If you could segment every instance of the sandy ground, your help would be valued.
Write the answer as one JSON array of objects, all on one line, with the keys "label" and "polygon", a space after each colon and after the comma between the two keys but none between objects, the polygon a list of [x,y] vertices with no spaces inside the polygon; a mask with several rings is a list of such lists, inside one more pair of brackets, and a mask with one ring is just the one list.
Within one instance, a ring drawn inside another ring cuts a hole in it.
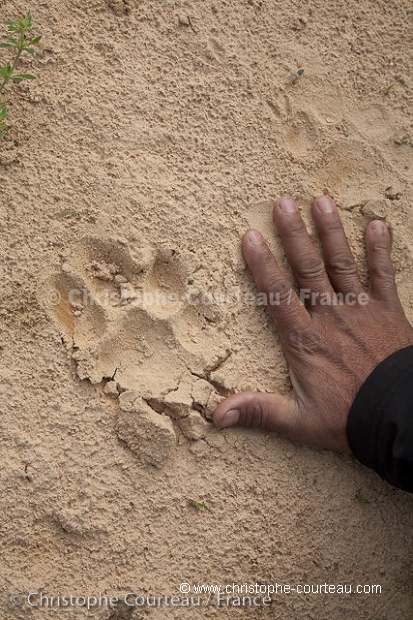
[{"label": "sandy ground", "polygon": [[[278,340],[264,310],[245,303],[244,295],[255,290],[240,254],[240,237],[249,225],[259,227],[284,262],[271,223],[269,200],[285,191],[295,196],[310,227],[310,197],[327,191],[336,199],[355,254],[365,274],[363,230],[370,217],[383,217],[392,229],[394,258],[402,300],[412,321],[412,152],[411,79],[408,75],[411,9],[408,0],[316,1],[257,0],[182,2],[167,0],[33,0],[30,6],[42,42],[20,67],[37,74],[39,80],[6,89],[10,128],[0,145],[1,301],[1,618],[125,620],[179,618],[217,618],[406,620],[413,617],[413,498],[392,488],[351,458],[298,446],[272,434],[242,430],[215,430],[208,418],[221,397],[241,389],[288,390],[287,371]],[[270,607],[216,606],[216,596],[190,608],[165,604],[145,609],[123,595],[178,596],[181,582],[193,584],[381,584],[382,594],[276,594]],[[88,613],[79,599],[74,606],[50,601],[51,596],[97,596],[119,597],[111,609],[104,600]],[[28,10],[27,2],[1,0],[0,20],[19,16]],[[226,303],[209,303],[217,294],[227,294]],[[295,83],[289,75],[301,67],[305,72]],[[40,592],[49,598],[40,606]]]}]

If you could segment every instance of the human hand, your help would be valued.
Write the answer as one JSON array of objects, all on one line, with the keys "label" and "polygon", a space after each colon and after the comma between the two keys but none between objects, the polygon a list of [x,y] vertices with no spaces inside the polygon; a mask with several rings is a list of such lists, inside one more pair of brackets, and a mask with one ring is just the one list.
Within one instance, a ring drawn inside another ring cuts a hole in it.
[{"label": "human hand", "polygon": [[[307,302],[305,307],[278,265],[259,232],[251,230],[245,234],[242,244],[243,253],[259,291],[277,301],[268,307],[279,334],[289,369],[292,391],[286,395],[251,392],[235,394],[221,402],[214,413],[214,424],[220,428],[238,425],[272,430],[298,441],[337,451],[350,453],[346,431],[347,418],[356,394],[373,369],[392,353],[413,343],[413,330],[406,318],[398,298],[390,252],[390,235],[384,223],[377,219],[369,223],[366,230],[366,245],[369,269],[369,290],[364,291],[334,202],[327,195],[314,199],[312,212],[323,249],[323,262],[311,241],[294,201],[288,197],[280,198],[274,205],[274,218],[284,249],[302,296]],[[341,304],[333,304],[336,294],[345,301]]]}]

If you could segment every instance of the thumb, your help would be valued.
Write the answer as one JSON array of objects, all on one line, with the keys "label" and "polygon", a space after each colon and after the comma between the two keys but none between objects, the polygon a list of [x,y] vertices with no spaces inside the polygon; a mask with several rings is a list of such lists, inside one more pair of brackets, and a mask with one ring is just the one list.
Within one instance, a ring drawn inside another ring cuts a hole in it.
[{"label": "thumb", "polygon": [[220,403],[214,412],[213,421],[218,428],[233,426],[258,427],[262,429],[274,431],[289,436],[294,435],[298,425],[298,411],[293,392],[286,395],[280,395],[256,392],[244,392],[231,396]]}]

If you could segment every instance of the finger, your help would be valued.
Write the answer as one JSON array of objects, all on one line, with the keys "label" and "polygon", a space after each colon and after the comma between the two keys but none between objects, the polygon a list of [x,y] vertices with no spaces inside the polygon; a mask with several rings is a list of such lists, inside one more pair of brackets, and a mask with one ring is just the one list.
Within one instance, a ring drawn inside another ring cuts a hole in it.
[{"label": "finger", "polygon": [[337,433],[337,429],[326,421],[308,413],[302,416],[293,391],[284,396],[274,394],[246,392],[233,395],[219,404],[213,415],[213,422],[219,429],[237,426],[255,428],[273,431],[283,435],[292,440],[340,452],[351,453],[344,430]]},{"label": "finger", "polygon": [[344,293],[359,293],[363,292],[363,288],[358,276],[358,271],[357,266],[350,249],[338,212],[337,208],[331,198],[327,196],[320,196],[314,200],[312,211],[318,234],[322,244],[325,266],[330,280],[336,291]]},{"label": "finger", "polygon": [[251,271],[258,290],[266,294],[269,311],[280,333],[285,331],[305,329],[311,321],[309,314],[301,303],[291,284],[279,268],[271,252],[258,231],[253,230],[246,233],[243,238],[242,247],[244,257]]},{"label": "finger", "polygon": [[301,216],[292,198],[284,196],[276,201],[273,212],[274,220],[282,242],[286,256],[291,267],[295,278],[301,288],[317,293],[327,293],[332,296],[334,292],[326,272],[323,261],[314,246],[309,236]]},{"label": "finger", "polygon": [[214,424],[219,428],[234,426],[255,427],[278,432],[294,439],[297,434],[298,418],[296,404],[292,393],[285,396],[263,393],[245,392],[233,395],[219,404],[213,415]]},{"label": "finger", "polygon": [[368,225],[366,231],[366,243],[369,271],[369,294],[374,299],[387,302],[391,305],[398,306],[399,302],[395,280],[395,274],[390,254],[391,250],[391,244],[390,235],[387,226],[381,220],[373,220]]}]

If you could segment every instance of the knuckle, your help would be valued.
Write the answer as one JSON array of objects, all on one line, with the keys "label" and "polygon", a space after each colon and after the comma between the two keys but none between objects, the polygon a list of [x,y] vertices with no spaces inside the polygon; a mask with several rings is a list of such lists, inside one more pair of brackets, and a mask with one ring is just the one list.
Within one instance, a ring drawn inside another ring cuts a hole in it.
[{"label": "knuckle", "polygon": [[302,237],[303,234],[306,234],[306,230],[305,225],[300,215],[297,214],[288,219],[288,222],[282,221],[277,222],[277,228],[279,233],[282,238],[291,238]]},{"label": "knuckle", "polygon": [[371,248],[373,253],[382,253],[386,254],[386,255],[390,253],[390,245],[389,240],[384,240],[382,241],[376,241],[376,242],[372,244],[372,248]]},{"label": "knuckle", "polygon": [[269,249],[264,247],[261,252],[260,259],[261,267],[265,269],[273,269],[275,264],[274,258],[272,254],[269,250]]},{"label": "knuckle", "polygon": [[326,231],[330,234],[331,233],[343,233],[343,227],[337,212],[336,213],[336,217],[329,219],[329,220],[325,227]]},{"label": "knuckle", "polygon": [[310,329],[300,330],[290,330],[284,336],[287,346],[298,354],[306,353],[311,354],[324,352],[324,345],[319,333],[311,328]]},{"label": "knuckle", "polygon": [[327,268],[331,271],[337,274],[342,275],[357,275],[357,266],[353,258],[349,256],[341,254],[335,254],[328,259],[327,264]]},{"label": "knuckle", "polygon": [[289,282],[285,279],[281,277],[277,276],[277,274],[272,274],[272,277],[269,277],[267,281],[267,288],[268,292],[272,292],[277,294],[277,298],[281,304],[288,299],[291,295],[291,286]]},{"label": "knuckle", "polygon": [[290,219],[288,231],[290,235],[301,235],[306,232],[305,224],[304,223],[301,217],[301,216],[293,218],[292,217],[292,222]]},{"label": "knuckle", "polygon": [[266,418],[264,410],[262,404],[259,400],[255,400],[250,403],[248,408],[245,414],[245,418],[244,422],[246,427],[263,427]]},{"label": "knuckle", "polygon": [[315,256],[308,256],[302,258],[298,263],[296,271],[299,278],[304,279],[322,279],[325,273],[325,269],[323,261],[319,257]]}]

